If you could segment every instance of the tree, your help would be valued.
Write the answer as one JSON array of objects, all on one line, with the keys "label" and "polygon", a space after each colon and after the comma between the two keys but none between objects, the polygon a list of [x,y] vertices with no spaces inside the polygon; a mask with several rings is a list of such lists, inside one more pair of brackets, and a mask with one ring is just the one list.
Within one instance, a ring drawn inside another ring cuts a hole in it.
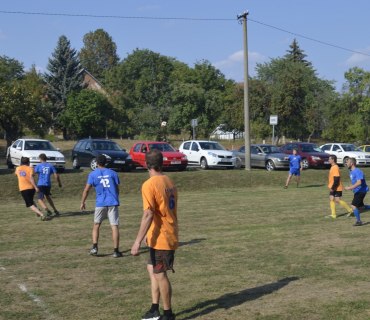
[{"label": "tree", "polygon": [[93,32],[86,33],[83,39],[84,45],[80,51],[81,65],[85,68],[97,78],[101,81],[104,79],[104,73],[108,70],[117,65],[119,61],[119,58],[116,52],[117,48],[115,43],[107,32],[102,29],[98,29]]},{"label": "tree", "polygon": [[72,135],[78,138],[86,136],[99,137],[105,136],[109,120],[114,118],[112,107],[105,96],[95,91],[87,89],[84,89],[79,92],[73,92],[69,95],[66,109],[62,116],[62,120]]},{"label": "tree", "polygon": [[299,46],[297,41],[298,40],[294,39],[290,46],[290,50],[287,50],[287,54],[285,56],[286,59],[290,60],[290,61],[303,63],[305,65],[309,67],[313,67],[312,66],[311,62],[310,62],[305,59],[307,55],[304,52]]},{"label": "tree", "polygon": [[57,46],[52,54],[47,67],[49,73],[45,73],[44,77],[47,84],[47,93],[49,98],[53,105],[52,111],[53,113],[53,123],[56,128],[61,128],[63,131],[63,136],[65,140],[67,137],[67,131],[65,126],[61,123],[60,119],[67,104],[67,98],[70,93],[81,90],[83,83],[83,77],[82,70],[76,50],[71,48],[70,43],[66,36],[62,35],[58,41]]}]

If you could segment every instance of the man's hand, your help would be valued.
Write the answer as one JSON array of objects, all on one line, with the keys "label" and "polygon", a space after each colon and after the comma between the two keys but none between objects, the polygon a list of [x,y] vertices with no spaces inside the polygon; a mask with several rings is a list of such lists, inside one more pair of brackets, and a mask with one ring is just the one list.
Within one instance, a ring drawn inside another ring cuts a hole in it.
[{"label": "man's hand", "polygon": [[140,243],[135,242],[132,247],[131,249],[131,253],[133,256],[137,256],[139,255]]},{"label": "man's hand", "polygon": [[82,210],[82,211],[86,209],[86,207],[85,202],[82,202],[80,206],[80,210]]},{"label": "man's hand", "polygon": [[351,190],[351,187],[348,187],[348,186],[343,189],[347,190]]}]

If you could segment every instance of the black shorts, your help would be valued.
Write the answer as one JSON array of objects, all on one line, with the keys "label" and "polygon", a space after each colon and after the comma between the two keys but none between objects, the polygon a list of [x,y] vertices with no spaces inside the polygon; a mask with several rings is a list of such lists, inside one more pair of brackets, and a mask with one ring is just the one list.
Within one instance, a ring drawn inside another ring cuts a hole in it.
[{"label": "black shorts", "polygon": [[50,193],[51,187],[49,186],[38,186],[39,191],[38,195],[38,199],[43,199],[45,195],[46,196],[50,196],[52,194]]},{"label": "black shorts", "polygon": [[339,198],[342,197],[342,191],[330,191],[330,196],[339,197]]},{"label": "black shorts", "polygon": [[363,202],[366,195],[366,192],[356,192],[352,201],[352,205],[358,208],[362,207],[364,206],[364,202]]},{"label": "black shorts", "polygon": [[33,199],[35,194],[35,189],[28,189],[20,191],[23,198],[25,202],[26,206],[26,207],[30,207],[35,204]]},{"label": "black shorts", "polygon": [[172,272],[175,272],[173,268],[174,260],[174,255],[175,251],[173,250],[158,250],[151,248],[150,249],[150,255],[148,263],[149,264],[153,265],[153,272],[156,273],[161,273],[165,272],[169,270],[172,270]]}]

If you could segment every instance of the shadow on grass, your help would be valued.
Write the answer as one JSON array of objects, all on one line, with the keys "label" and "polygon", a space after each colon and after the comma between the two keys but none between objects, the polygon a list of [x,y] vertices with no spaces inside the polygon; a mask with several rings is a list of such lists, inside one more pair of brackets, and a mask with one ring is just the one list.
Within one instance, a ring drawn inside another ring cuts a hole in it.
[{"label": "shadow on grass", "polygon": [[58,216],[52,216],[53,220],[55,218],[62,218],[74,216],[85,216],[89,215],[94,214],[94,211],[72,211],[68,212],[63,212]]},{"label": "shadow on grass", "polygon": [[201,316],[209,314],[219,309],[228,309],[242,304],[249,301],[255,300],[265,295],[270,294],[278,290],[279,290],[293,281],[299,280],[299,277],[288,277],[279,280],[275,282],[263,285],[258,287],[246,289],[238,292],[230,293],[225,294],[215,299],[209,300],[199,303],[193,307],[182,311],[179,313],[177,313],[177,317],[191,313],[193,314],[181,318],[182,320],[195,319]]},{"label": "shadow on grass", "polygon": [[316,184],[312,185],[301,186],[298,188],[316,188],[324,186],[324,184]]},{"label": "shadow on grass", "polygon": [[15,170],[16,169],[9,169],[5,168],[7,169],[0,168],[0,175],[13,174],[14,174]]}]

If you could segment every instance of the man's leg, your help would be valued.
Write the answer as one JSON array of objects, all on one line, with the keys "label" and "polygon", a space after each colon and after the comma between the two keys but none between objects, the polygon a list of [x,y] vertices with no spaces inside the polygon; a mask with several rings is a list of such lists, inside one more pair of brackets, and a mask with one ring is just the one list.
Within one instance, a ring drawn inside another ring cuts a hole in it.
[{"label": "man's leg", "polygon": [[102,224],[99,223],[94,223],[92,233],[92,238],[93,244],[98,244],[99,234],[100,225]]},{"label": "man's leg", "polygon": [[329,196],[330,203],[331,215],[332,218],[336,218],[336,208],[334,198],[333,196]]},{"label": "man's leg", "polygon": [[149,264],[147,266],[147,270],[150,278],[151,284],[151,288],[152,304],[159,304],[160,294],[160,292],[158,282],[155,277],[154,274],[153,269],[153,265]]},{"label": "man's leg", "polygon": [[51,207],[53,208],[54,212],[57,212],[57,210],[52,199],[50,195],[46,195],[46,198]]},{"label": "man's leg", "polygon": [[285,188],[287,188],[289,184],[292,177],[292,174],[289,173],[288,177],[286,181]]},{"label": "man's leg", "polygon": [[171,302],[172,290],[171,285],[166,272],[161,272],[163,273],[153,273],[155,279],[157,283],[159,289],[159,293],[162,300],[163,306],[163,310],[166,311],[171,310]]},{"label": "man's leg", "polygon": [[119,247],[119,242],[120,238],[118,225],[111,225],[112,231],[112,237],[114,249],[118,249]]}]

